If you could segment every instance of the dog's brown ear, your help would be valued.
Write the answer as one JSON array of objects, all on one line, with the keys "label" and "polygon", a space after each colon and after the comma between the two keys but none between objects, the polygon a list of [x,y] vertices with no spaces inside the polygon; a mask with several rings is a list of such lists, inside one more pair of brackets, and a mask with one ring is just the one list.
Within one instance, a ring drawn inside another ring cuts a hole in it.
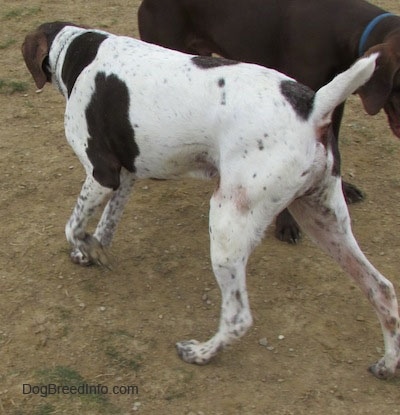
[{"label": "dog's brown ear", "polygon": [[375,115],[382,109],[388,100],[393,88],[393,82],[395,75],[399,69],[400,65],[397,55],[392,49],[390,44],[381,44],[369,49],[366,53],[365,56],[378,52],[379,56],[377,60],[377,64],[376,69],[370,80],[357,91],[363,103],[364,108],[369,115]]},{"label": "dog's brown ear", "polygon": [[22,46],[22,53],[27,67],[31,73],[36,84],[39,89],[43,88],[48,79],[43,67],[43,63],[49,52],[49,48],[47,39],[45,34],[40,31],[36,31],[26,36],[25,40]]}]

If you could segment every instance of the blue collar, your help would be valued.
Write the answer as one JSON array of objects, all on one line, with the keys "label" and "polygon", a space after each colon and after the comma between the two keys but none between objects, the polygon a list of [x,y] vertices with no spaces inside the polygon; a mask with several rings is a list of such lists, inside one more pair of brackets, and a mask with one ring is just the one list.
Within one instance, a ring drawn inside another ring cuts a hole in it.
[{"label": "blue collar", "polygon": [[384,13],[380,15],[379,15],[372,20],[371,21],[366,27],[360,39],[358,51],[360,57],[365,53],[364,48],[369,36],[378,23],[385,18],[394,15],[391,13]]}]

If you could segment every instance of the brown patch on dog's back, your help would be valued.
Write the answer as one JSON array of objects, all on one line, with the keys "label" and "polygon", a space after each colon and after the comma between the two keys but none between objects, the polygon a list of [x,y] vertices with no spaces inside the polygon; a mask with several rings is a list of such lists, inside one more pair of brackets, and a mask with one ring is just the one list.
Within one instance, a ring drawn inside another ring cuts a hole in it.
[{"label": "brown patch on dog's back", "polygon": [[220,57],[202,56],[196,56],[191,59],[194,64],[199,68],[202,69],[210,69],[219,67],[224,66],[229,66],[239,64],[239,62],[237,61],[224,58]]},{"label": "brown patch on dog's back", "polygon": [[306,86],[302,84],[292,80],[286,80],[281,82],[280,87],[281,93],[290,104],[295,112],[302,120],[307,121],[313,109],[314,104],[315,92]]}]

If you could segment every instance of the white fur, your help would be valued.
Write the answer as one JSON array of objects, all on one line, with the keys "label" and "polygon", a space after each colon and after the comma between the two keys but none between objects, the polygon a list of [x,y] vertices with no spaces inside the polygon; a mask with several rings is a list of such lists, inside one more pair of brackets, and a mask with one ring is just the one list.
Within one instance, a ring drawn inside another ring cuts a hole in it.
[{"label": "white fur", "polygon": [[[279,212],[288,207],[304,230],[343,267],[369,298],[381,322],[385,344],[385,356],[370,369],[379,377],[386,377],[394,373],[400,357],[398,305],[392,284],[373,268],[360,250],[351,230],[349,214],[342,194],[340,178],[331,175],[334,159],[330,146],[324,144],[320,128],[329,123],[332,110],[367,80],[374,70],[376,55],[363,59],[316,93],[313,111],[307,120],[303,120],[281,93],[280,82],[290,79],[276,71],[248,64],[239,64],[207,69],[197,67],[190,56],[124,37],[111,36],[101,44],[95,60],[80,75],[67,102],[65,126],[67,139],[85,167],[88,175],[77,204],[66,228],[66,235],[73,248],[72,258],[77,263],[107,262],[102,247],[109,245],[134,180],[141,178],[209,177],[219,175],[219,183],[210,201],[210,233],[212,266],[222,294],[222,307],[219,329],[211,339],[203,343],[194,340],[177,344],[179,354],[185,361],[206,364],[217,352],[244,334],[252,322],[246,287],[246,263],[253,248],[261,239],[265,230]],[[100,72],[115,75],[126,83],[131,100],[129,113],[140,155],[135,160],[136,174],[121,170],[121,187],[115,191],[100,185],[91,177],[92,167],[86,153],[88,130],[85,117],[85,110],[94,92],[94,78]],[[50,56],[50,62],[58,61],[58,68],[52,68],[57,77],[56,83],[66,96],[66,89],[60,77],[68,37],[72,38],[84,29],[66,27],[55,40]],[[86,234],[86,225],[94,210],[106,197],[111,198],[93,237]],[[218,85],[220,79],[224,80],[224,88]]]}]

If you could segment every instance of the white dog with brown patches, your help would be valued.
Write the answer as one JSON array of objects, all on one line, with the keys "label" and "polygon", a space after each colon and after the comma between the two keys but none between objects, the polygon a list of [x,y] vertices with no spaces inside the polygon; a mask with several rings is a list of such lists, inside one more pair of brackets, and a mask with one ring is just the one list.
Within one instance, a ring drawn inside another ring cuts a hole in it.
[{"label": "white dog with brown patches", "polygon": [[[385,356],[370,369],[378,378],[393,376],[400,359],[400,336],[398,306],[393,285],[372,266],[361,251],[351,231],[350,220],[341,185],[339,160],[330,128],[332,110],[370,78],[375,68],[376,55],[361,59],[316,93],[276,71],[224,59],[192,56],[100,31],[80,28],[72,24],[57,22],[44,24],[26,38],[23,47],[25,61],[39,89],[48,81],[56,85],[66,98],[65,128],[67,138],[86,170],[87,177],[72,215],[66,226],[66,235],[73,248],[71,256],[77,264],[105,263],[107,259],[103,247],[109,246],[134,181],[141,178],[220,177],[210,203],[210,233],[212,266],[222,294],[222,309],[219,328],[216,334],[206,342],[186,341],[177,344],[178,353],[187,362],[205,364],[223,348],[242,336],[252,323],[246,287],[246,263],[251,252],[277,214],[288,207],[303,229],[348,272],[371,302],[381,323],[385,345]],[[109,199],[94,235],[86,233],[87,222],[106,198]]]}]

